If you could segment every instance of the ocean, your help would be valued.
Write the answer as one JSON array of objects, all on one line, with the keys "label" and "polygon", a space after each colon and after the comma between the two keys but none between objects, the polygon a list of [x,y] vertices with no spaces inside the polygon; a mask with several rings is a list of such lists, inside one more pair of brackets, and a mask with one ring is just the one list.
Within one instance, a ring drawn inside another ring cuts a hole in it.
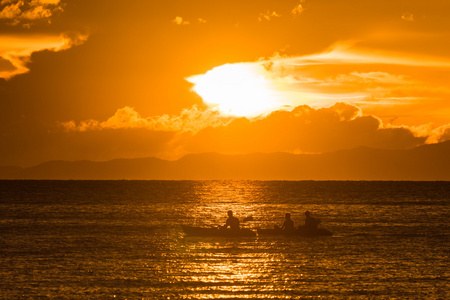
[{"label": "ocean", "polygon": [[[450,182],[296,181],[0,181],[0,299],[319,299],[448,299],[450,295],[449,224]],[[228,210],[232,210],[245,228],[272,228],[283,223],[285,213],[290,212],[296,226],[304,223],[304,212],[308,210],[323,222],[319,226],[334,232],[333,236],[313,237],[287,236],[225,237],[186,237],[180,225],[211,227],[225,224]],[[252,216],[254,220],[244,222],[242,218]]]}]

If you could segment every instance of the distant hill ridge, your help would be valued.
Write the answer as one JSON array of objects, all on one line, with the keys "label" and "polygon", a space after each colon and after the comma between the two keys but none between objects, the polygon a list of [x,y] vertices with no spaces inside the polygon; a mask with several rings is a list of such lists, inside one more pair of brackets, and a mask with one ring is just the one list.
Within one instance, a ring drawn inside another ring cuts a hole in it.
[{"label": "distant hill ridge", "polygon": [[450,141],[441,143],[422,146],[408,150],[394,150],[376,149],[364,147],[321,154],[260,153],[233,155],[227,155],[215,153],[191,154],[183,157],[176,161],[170,161],[154,158],[118,159],[104,162],[82,161],[49,161],[30,168],[6,167],[0,167],[0,179],[42,179],[117,180],[121,179],[136,180],[197,180],[222,179],[277,180],[437,180],[450,181]]}]

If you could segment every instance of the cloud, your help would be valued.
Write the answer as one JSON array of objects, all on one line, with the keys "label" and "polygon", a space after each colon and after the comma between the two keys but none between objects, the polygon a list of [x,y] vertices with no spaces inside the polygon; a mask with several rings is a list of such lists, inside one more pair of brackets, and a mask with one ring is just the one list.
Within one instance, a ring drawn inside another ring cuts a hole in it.
[{"label": "cloud", "polygon": [[387,112],[386,108],[396,105],[414,105],[417,115],[427,112],[437,115],[439,110],[449,106],[445,103],[450,97],[450,89],[447,84],[450,79],[450,61],[444,58],[416,55],[404,53],[385,53],[378,51],[370,51],[354,46],[356,42],[351,43],[340,43],[321,53],[294,57],[276,55],[258,62],[264,66],[266,71],[265,77],[276,83],[280,98],[284,98],[284,104],[294,106],[305,104],[316,107],[324,107],[332,105],[337,99],[358,105],[367,110],[367,105],[383,107]]},{"label": "cloud", "polygon": [[408,84],[412,83],[407,80],[405,75],[396,75],[378,71],[379,72],[352,72],[349,74],[342,74],[336,77],[336,82],[346,82],[367,83],[390,84]]},{"label": "cloud", "polygon": [[178,25],[188,25],[191,23],[188,21],[186,21],[182,18],[184,17],[176,16],[175,19],[172,20],[172,22]]},{"label": "cloud", "polygon": [[89,36],[88,34],[81,34],[80,32],[76,31],[68,31],[60,34],[60,36],[63,40],[63,46],[62,46],[57,50],[64,50],[68,49],[72,47],[81,45],[86,42]]},{"label": "cloud", "polygon": [[295,16],[297,16],[301,14],[304,10],[302,3],[306,2],[304,1],[306,0],[300,0],[300,4],[298,4],[293,10],[292,8],[291,14]]},{"label": "cloud", "polygon": [[0,58],[8,64],[0,64],[0,78],[8,79],[14,76],[28,72],[29,70],[27,66],[30,60],[31,55],[36,52],[47,50],[56,52],[68,49],[76,45],[80,45],[86,41],[89,35],[76,32],[67,32],[59,35],[0,35]]},{"label": "cloud", "polygon": [[[90,156],[81,148],[81,152],[86,154],[85,159],[111,159],[119,157],[128,158],[154,156],[166,159],[176,159],[186,154],[185,147],[178,144],[179,139],[190,138],[204,128],[213,128],[227,125],[233,119],[220,116],[217,112],[210,110],[201,110],[194,105],[192,108],[183,110],[179,115],[167,115],[143,118],[133,107],[125,107],[117,110],[115,114],[105,121],[87,120],[78,122],[72,121],[59,123],[60,128],[64,128],[65,134],[70,136],[74,145],[82,144],[94,153]],[[78,148],[71,150],[75,158]],[[104,145],[111,145],[105,149]],[[101,147],[91,145],[103,145]],[[123,140],[127,141],[125,146]],[[66,148],[63,152],[68,152]]]},{"label": "cloud", "polygon": [[450,140],[450,124],[446,124],[446,125],[441,126],[431,131],[429,127],[425,127],[425,133],[428,136],[427,143],[431,144],[440,142],[444,142]]},{"label": "cloud", "polygon": [[[410,66],[441,67],[450,67],[450,60],[441,58],[430,57],[409,53],[400,53],[384,51],[377,49],[365,49],[356,45],[362,41],[341,41],[334,44],[324,51],[320,53],[298,57],[285,58],[284,61],[289,62],[295,65],[310,65],[333,64],[351,64],[355,65],[360,64],[384,64]],[[402,37],[396,37],[400,39]],[[395,38],[396,36],[391,37]]]},{"label": "cloud", "polygon": [[[404,149],[423,144],[432,128],[415,128],[386,126],[375,116],[365,115],[359,107],[343,103],[337,103],[327,108],[315,109],[305,105],[297,107],[291,111],[277,111],[265,117],[250,120],[245,118],[229,118],[225,119],[214,112],[202,110],[196,107],[183,111],[179,115],[144,118],[131,107],[120,108],[114,115],[104,121],[89,120],[80,122],[71,121],[62,123],[60,128],[50,130],[42,125],[27,123],[30,128],[23,129],[29,136],[18,144],[16,134],[6,134],[4,141],[9,147],[0,147],[0,151],[4,151],[3,161],[12,161],[15,154],[25,155],[27,149],[33,148],[32,156],[26,164],[33,164],[40,161],[54,159],[77,160],[82,159],[103,160],[154,156],[167,159],[176,159],[188,153],[215,152],[226,153],[280,152],[303,153],[318,153],[364,146],[392,149]],[[442,141],[450,136],[450,124],[435,131],[435,141]],[[45,136],[45,143],[36,143]],[[11,147],[15,147],[13,152],[6,150]]]},{"label": "cloud", "polygon": [[409,22],[413,22],[415,21],[414,16],[412,13],[404,13],[403,12],[402,19]]},{"label": "cloud", "polygon": [[[443,141],[450,138],[450,124],[436,129],[430,126],[414,127],[384,125],[380,119],[372,115],[365,115],[359,107],[345,103],[336,103],[329,107],[315,109],[305,105],[299,106],[290,111],[276,111],[267,116],[253,119],[241,118],[224,118],[214,111],[208,110],[202,110],[196,107],[183,111],[179,116],[161,116],[144,118],[131,107],[125,107],[119,110],[111,117],[105,121],[90,120],[78,122],[72,121],[61,123],[62,127],[73,133],[122,131],[126,130],[131,133],[135,131],[147,131],[151,134],[159,132],[171,133],[172,139],[166,140],[167,144],[160,147],[168,150],[167,154],[159,151],[158,156],[171,157],[187,153],[214,152],[229,153],[276,152],[307,153],[322,153],[364,146],[387,149],[408,149],[422,144]],[[172,151],[168,149],[177,149]]]},{"label": "cloud", "polygon": [[384,127],[380,119],[373,116],[363,115],[358,107],[343,103],[337,103],[329,108],[314,109],[308,106],[300,106],[291,111],[281,111],[275,112],[265,118],[255,120],[237,119],[225,126],[204,129],[187,141],[183,141],[186,145],[186,152],[211,152],[234,153],[265,152],[319,153],[364,146],[389,149],[407,149],[424,143],[427,137],[418,137],[407,128],[390,128]]},{"label": "cloud", "polygon": [[22,24],[25,27],[29,27],[38,21],[45,21],[51,24],[51,18],[55,13],[63,11],[63,7],[59,0],[33,0],[29,1],[21,0],[2,0],[0,3],[0,20],[4,20],[9,25],[14,26]]},{"label": "cloud", "polygon": [[[183,17],[177,16],[172,20],[172,24],[173,23],[177,25],[190,25],[191,23],[192,22],[185,20]],[[206,19],[198,17],[196,21],[200,24],[204,24],[207,23],[207,20],[204,20]]]},{"label": "cloud", "polygon": [[195,133],[206,127],[213,127],[222,126],[227,123],[231,119],[220,116],[218,112],[210,110],[200,110],[196,105],[191,108],[183,110],[179,116],[171,116],[167,115],[144,118],[133,108],[127,106],[117,110],[115,114],[105,121],[89,120],[77,122],[71,121],[61,123],[62,127],[69,131],[76,131],[80,132],[89,131],[97,131],[107,129],[145,129],[155,131],[192,132]]},{"label": "cloud", "polygon": [[262,13],[258,16],[258,21],[260,22],[265,21],[269,21],[274,18],[278,18],[282,16],[281,15],[275,11],[270,12],[272,11],[267,10],[266,12]]}]

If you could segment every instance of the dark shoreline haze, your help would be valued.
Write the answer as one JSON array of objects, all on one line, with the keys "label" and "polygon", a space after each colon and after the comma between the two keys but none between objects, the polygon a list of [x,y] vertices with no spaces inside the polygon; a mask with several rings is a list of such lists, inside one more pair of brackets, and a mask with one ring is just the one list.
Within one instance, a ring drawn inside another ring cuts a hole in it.
[{"label": "dark shoreline haze", "polygon": [[120,159],[102,162],[84,161],[50,161],[30,168],[8,167],[0,167],[0,179],[52,179],[65,180],[69,179],[92,180],[119,180],[123,179],[132,180],[384,180],[407,181],[450,181],[450,141],[442,143],[422,146],[408,150],[389,150],[375,149],[364,147],[321,154],[260,153],[236,155],[226,155],[214,153],[192,154],[183,157],[175,161],[168,161],[156,158]]}]

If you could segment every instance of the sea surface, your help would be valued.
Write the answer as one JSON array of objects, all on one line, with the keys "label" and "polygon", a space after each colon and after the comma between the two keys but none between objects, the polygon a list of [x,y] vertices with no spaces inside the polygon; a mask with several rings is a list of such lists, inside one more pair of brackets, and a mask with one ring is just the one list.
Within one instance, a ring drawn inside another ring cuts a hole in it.
[{"label": "sea surface", "polygon": [[[0,299],[319,299],[450,299],[450,236],[449,227],[450,182],[240,181],[0,181]],[[253,221],[241,222],[242,226],[250,229],[267,228],[282,224],[285,212],[290,212],[296,225],[303,224],[306,209],[323,221],[320,226],[334,232],[332,237],[302,237],[264,236],[233,238],[221,237],[187,237],[181,228],[182,224],[208,227],[224,224],[230,208],[239,219],[253,215]]]}]

